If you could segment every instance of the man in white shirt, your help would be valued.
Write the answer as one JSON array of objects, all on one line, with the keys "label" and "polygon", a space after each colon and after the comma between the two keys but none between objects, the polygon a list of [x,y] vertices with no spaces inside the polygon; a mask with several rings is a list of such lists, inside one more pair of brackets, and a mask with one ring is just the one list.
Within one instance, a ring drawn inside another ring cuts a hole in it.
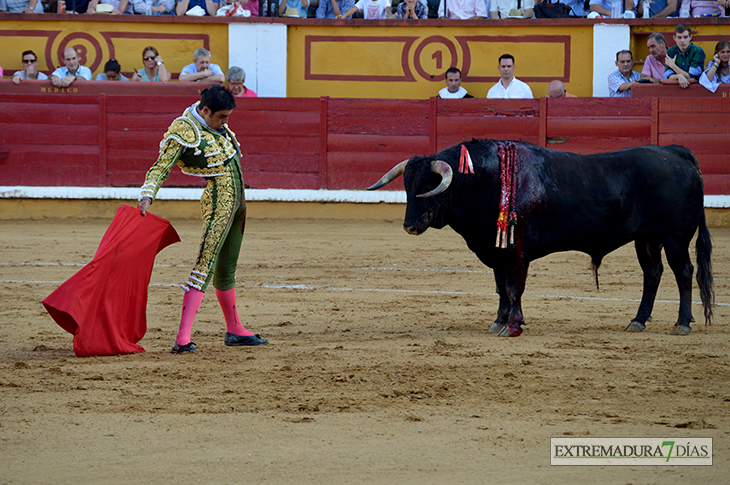
[{"label": "man in white shirt", "polygon": [[438,18],[459,19],[483,19],[488,18],[489,14],[485,0],[440,0],[438,11]]},{"label": "man in white shirt", "polygon": [[514,77],[515,65],[514,57],[509,54],[503,54],[499,59],[499,68],[501,79],[488,91],[487,98],[490,99],[533,99],[533,94],[529,86],[525,83]]},{"label": "man in white shirt", "polygon": [[451,67],[446,71],[445,78],[447,86],[439,91],[438,97],[444,99],[450,99],[473,98],[473,96],[469,95],[466,89],[461,86],[461,71],[455,67]]},{"label": "man in white shirt", "polygon": [[79,64],[79,57],[77,51],[71,47],[66,47],[63,52],[63,60],[66,66],[56,69],[51,76],[51,80],[54,86],[59,87],[67,87],[77,80],[92,80],[92,73],[90,69]]}]

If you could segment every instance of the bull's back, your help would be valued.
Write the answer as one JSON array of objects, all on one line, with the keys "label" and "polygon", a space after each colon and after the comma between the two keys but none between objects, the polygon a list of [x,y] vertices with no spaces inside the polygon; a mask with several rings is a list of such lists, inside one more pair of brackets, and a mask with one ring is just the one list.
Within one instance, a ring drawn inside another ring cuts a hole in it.
[{"label": "bull's back", "polygon": [[664,238],[668,232],[681,232],[684,238],[691,238],[699,222],[703,207],[702,181],[697,162],[690,150],[680,146],[647,146],[589,155],[580,155],[543,149],[544,200],[535,205],[535,213],[530,215],[531,235],[539,239],[540,251],[581,250],[607,253],[642,235]]}]

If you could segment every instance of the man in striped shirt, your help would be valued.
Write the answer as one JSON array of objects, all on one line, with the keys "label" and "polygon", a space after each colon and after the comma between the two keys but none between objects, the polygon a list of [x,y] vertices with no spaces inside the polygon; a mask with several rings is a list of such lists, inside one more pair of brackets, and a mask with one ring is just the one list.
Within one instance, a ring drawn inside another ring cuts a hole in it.
[{"label": "man in striped shirt", "polygon": [[610,73],[608,77],[609,97],[630,97],[632,85],[640,79],[640,74],[632,69],[634,62],[631,50],[622,50],[617,53],[615,63],[619,70]]}]

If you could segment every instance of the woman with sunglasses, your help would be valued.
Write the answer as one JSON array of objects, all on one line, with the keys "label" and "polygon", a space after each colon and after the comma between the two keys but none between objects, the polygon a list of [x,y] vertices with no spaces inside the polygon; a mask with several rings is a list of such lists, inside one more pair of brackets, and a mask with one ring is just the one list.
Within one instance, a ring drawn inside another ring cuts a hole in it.
[{"label": "woman with sunglasses", "polygon": [[47,80],[48,76],[41,72],[37,71],[38,60],[36,54],[31,50],[27,50],[22,53],[22,58],[23,70],[16,71],[13,76],[13,83],[18,84],[23,80],[29,79],[42,80]]},{"label": "woman with sunglasses", "polygon": [[159,81],[166,82],[170,80],[171,76],[170,72],[165,67],[164,62],[160,56],[156,48],[152,46],[148,46],[143,49],[143,57],[144,69],[139,71],[135,71],[132,77],[131,81]]}]

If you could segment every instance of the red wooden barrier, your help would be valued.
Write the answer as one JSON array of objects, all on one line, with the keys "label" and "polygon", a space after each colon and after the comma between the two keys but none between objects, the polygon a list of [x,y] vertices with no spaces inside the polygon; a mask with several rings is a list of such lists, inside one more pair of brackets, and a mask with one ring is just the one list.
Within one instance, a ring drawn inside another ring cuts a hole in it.
[{"label": "red wooden barrier", "polygon": [[[359,100],[320,98],[241,98],[229,124],[242,145],[244,156],[242,163],[246,184],[254,188],[325,189],[365,189],[395,164],[414,155],[425,155],[472,138],[512,139],[579,153],[592,153],[652,143],[685,145],[696,154],[704,174],[707,194],[730,194],[730,170],[726,154],[730,152],[730,99],[716,98],[686,99],[640,98],[581,98],[526,100]],[[74,95],[62,94],[0,94],[0,186],[138,186],[158,153],[158,145],[169,123],[198,98],[196,93],[179,96],[153,96],[108,94]],[[167,186],[198,186],[205,182],[173,170]],[[402,180],[388,187],[402,190]]]}]

